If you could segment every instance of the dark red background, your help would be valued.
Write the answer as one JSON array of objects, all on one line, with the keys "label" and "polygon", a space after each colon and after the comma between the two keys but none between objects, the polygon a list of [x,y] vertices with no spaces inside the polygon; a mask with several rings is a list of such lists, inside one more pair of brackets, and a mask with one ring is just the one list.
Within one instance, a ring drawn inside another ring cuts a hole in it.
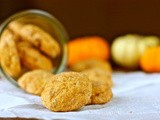
[{"label": "dark red background", "polygon": [[154,34],[160,36],[160,0],[0,0],[0,20],[1,22],[12,14],[19,11],[26,9],[35,8],[45,10],[49,12],[59,19],[63,23],[67,30],[71,39],[77,37],[87,35],[99,35],[104,37],[111,42],[116,36],[122,35],[126,33],[137,33],[146,35],[150,34]]}]

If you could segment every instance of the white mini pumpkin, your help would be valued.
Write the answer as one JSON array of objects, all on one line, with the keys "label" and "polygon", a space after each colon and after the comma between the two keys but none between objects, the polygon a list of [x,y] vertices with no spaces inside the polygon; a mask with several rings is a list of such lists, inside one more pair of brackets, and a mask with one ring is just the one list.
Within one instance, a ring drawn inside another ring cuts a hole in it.
[{"label": "white mini pumpkin", "polygon": [[116,63],[121,66],[128,68],[134,69],[138,67],[139,65],[139,60],[141,55],[142,55],[146,48],[153,46],[155,46],[159,45],[159,38],[155,36],[144,36],[128,34],[127,35],[121,36],[115,39],[112,44],[111,49],[111,54],[114,61]]}]

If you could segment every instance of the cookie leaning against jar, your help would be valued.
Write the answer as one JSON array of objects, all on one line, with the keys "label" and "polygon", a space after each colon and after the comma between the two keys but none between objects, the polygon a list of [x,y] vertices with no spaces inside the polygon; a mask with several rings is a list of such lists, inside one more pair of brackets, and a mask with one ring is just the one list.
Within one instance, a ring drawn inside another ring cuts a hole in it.
[{"label": "cookie leaning against jar", "polygon": [[53,75],[53,74],[50,73],[50,72],[40,69],[36,69],[38,70],[34,70],[27,72],[21,76],[18,80],[18,85],[24,90],[29,93],[33,94],[38,95],[40,96],[47,82],[49,82],[49,81]]},{"label": "cookie leaning against jar", "polygon": [[31,69],[42,69],[50,71],[53,67],[52,62],[49,58],[44,55],[39,51],[32,46],[33,45],[26,41],[19,41],[18,43],[17,41],[17,46],[18,50],[21,60],[22,64],[28,68]]},{"label": "cookie leaning against jar", "polygon": [[92,94],[90,102],[87,104],[101,104],[106,103],[110,101],[113,95],[112,93],[111,86],[113,85],[110,74],[105,71],[102,69],[97,68],[93,68],[91,69],[85,70],[81,73],[83,73],[87,76],[88,76],[89,79],[92,83]]},{"label": "cookie leaning against jar", "polygon": [[27,41],[31,43],[36,47],[38,48],[47,55],[51,57],[52,58],[56,58],[60,53],[60,47],[58,43],[51,35],[41,28],[33,24],[23,24],[19,22],[11,22],[9,25],[9,29],[13,31],[15,34],[19,35],[22,39],[23,40]]},{"label": "cookie leaning against jar", "polygon": [[73,72],[64,72],[59,74],[58,74],[53,77],[52,78],[46,85],[42,93],[41,97],[43,105],[47,108],[53,111],[67,111],[78,110],[89,102],[92,92],[92,86],[90,81],[87,76],[81,73]]},{"label": "cookie leaning against jar", "polygon": [[87,69],[94,68],[100,68],[106,70],[106,71],[111,73],[112,71],[112,69],[110,63],[108,61],[97,59],[89,59],[81,61],[80,61],[76,63],[71,66],[70,67],[71,70],[79,72]]},{"label": "cookie leaning against jar", "polygon": [[0,59],[1,67],[3,67],[4,71],[12,77],[14,78],[18,77],[21,73],[21,66],[20,59],[18,53],[17,47],[15,42],[17,38],[13,33],[12,35],[12,32],[6,29],[2,34],[1,38],[0,39],[0,55],[1,61]]}]

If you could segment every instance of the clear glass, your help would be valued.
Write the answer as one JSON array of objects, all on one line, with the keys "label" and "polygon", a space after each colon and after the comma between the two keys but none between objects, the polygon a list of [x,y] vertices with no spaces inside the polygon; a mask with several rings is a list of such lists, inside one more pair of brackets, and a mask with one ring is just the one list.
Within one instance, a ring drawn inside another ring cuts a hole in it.
[{"label": "clear glass", "polygon": [[[61,54],[59,58],[56,61],[57,65],[55,70],[54,68],[52,71],[53,74],[58,73],[63,71],[66,65],[67,61],[67,46],[66,44],[69,38],[67,33],[64,27],[63,26],[55,17],[48,13],[44,11],[38,10],[34,10],[28,10],[17,13],[10,17],[1,24],[0,29],[0,38],[1,36],[1,35],[10,22],[15,21],[22,22],[28,24],[26,23],[34,24],[40,27],[46,31],[52,36],[56,39],[60,46],[61,50]],[[14,84],[18,86],[17,82],[4,71],[2,67],[0,67],[0,68],[2,75]]]}]

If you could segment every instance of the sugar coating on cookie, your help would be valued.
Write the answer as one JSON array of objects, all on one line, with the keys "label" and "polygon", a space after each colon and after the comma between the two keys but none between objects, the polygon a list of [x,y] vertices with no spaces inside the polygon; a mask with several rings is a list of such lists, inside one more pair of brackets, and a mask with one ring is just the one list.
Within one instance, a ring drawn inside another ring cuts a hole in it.
[{"label": "sugar coating on cookie", "polygon": [[0,39],[0,55],[1,61],[0,59],[1,65],[5,71],[7,73],[11,76],[14,77],[18,77],[21,73],[21,68],[20,59],[17,48],[15,41],[16,37],[8,30],[6,29],[2,34],[1,38]]},{"label": "sugar coating on cookie", "polygon": [[92,69],[89,69],[82,72],[83,73],[87,76],[88,76],[89,79],[92,83],[92,95],[91,100],[89,104],[98,104],[107,103],[112,98],[112,94],[111,87],[113,85],[110,74],[103,70],[101,69],[96,68]]},{"label": "sugar coating on cookie", "polygon": [[77,110],[89,102],[92,92],[92,87],[91,83],[88,78],[88,77],[81,73],[73,72],[65,72],[58,74],[51,78],[53,79],[47,83],[43,92],[42,93],[41,97],[43,105],[47,108],[53,111],[68,111]]},{"label": "sugar coating on cookie", "polygon": [[27,92],[33,94],[37,95],[41,95],[42,92],[47,82],[49,82],[49,81],[53,75],[54,74],[52,74],[47,71],[39,69],[38,69],[36,70],[35,70],[27,72],[21,76],[18,80],[18,85]]},{"label": "sugar coating on cookie", "polygon": [[112,69],[110,63],[107,61],[102,60],[98,59],[90,59],[86,60],[80,61],[76,63],[71,66],[70,65],[71,70],[75,71],[80,72],[87,69],[96,68],[100,68],[106,70],[106,71],[111,73],[112,71]]}]

